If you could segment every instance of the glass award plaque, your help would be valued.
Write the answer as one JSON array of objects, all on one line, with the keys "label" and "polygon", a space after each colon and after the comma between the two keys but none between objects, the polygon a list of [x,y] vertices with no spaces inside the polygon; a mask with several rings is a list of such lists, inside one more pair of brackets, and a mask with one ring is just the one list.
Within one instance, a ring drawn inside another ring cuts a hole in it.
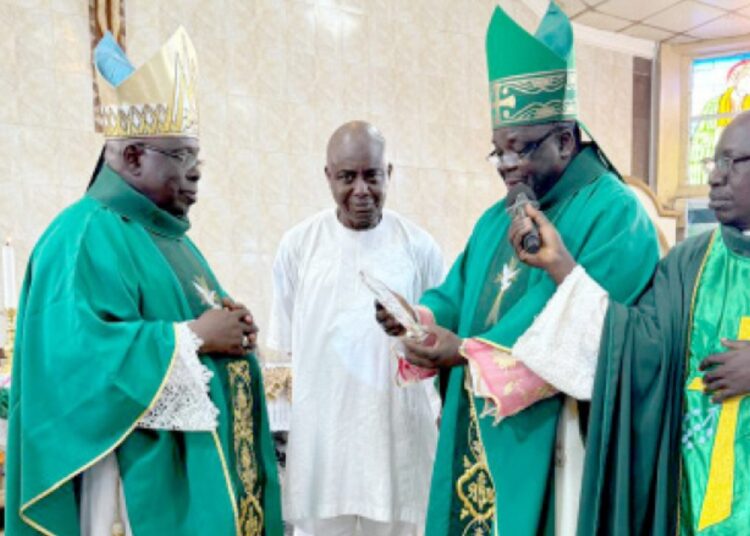
[{"label": "glass award plaque", "polygon": [[361,270],[360,277],[365,286],[370,290],[376,299],[386,310],[390,314],[406,329],[405,337],[421,342],[425,340],[428,334],[425,330],[414,318],[411,313],[399,300],[396,294],[383,282]]}]

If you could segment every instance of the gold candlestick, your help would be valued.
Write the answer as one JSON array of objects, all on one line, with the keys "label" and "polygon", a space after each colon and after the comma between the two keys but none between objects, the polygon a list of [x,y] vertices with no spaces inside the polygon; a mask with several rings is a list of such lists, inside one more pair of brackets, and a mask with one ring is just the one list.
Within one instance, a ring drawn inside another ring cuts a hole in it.
[{"label": "gold candlestick", "polygon": [[0,364],[0,373],[2,374],[9,375],[12,370],[12,364],[14,348],[16,325],[16,318],[17,310],[14,308],[6,308],[7,325],[6,328],[6,340],[4,348],[5,357]]}]

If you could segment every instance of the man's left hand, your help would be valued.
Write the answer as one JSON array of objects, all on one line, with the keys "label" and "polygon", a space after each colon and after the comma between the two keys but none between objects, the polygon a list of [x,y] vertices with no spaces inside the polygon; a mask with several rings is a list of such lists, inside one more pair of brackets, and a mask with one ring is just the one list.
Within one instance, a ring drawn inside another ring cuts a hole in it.
[{"label": "man's left hand", "polygon": [[719,404],[732,397],[750,393],[750,341],[742,341],[723,339],[721,344],[728,349],[727,352],[710,355],[703,360],[700,365],[700,370],[712,369],[704,375],[705,392],[713,394],[712,401]]},{"label": "man's left hand", "polygon": [[406,359],[412,364],[427,369],[435,369],[452,367],[464,363],[466,359],[458,353],[462,340],[451,331],[439,326],[425,327],[428,335],[422,344],[407,338],[402,339],[406,352]]}]

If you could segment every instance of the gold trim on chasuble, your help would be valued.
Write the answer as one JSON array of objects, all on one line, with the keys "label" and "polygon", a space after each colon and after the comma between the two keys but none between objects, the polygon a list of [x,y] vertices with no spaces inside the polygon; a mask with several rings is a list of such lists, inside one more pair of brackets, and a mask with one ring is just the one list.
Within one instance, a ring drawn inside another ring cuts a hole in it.
[{"label": "gold trim on chasuble", "polygon": [[575,70],[561,69],[506,77],[493,80],[490,84],[490,94],[493,129],[516,124],[528,124],[554,120],[576,119],[577,111],[577,76]]},{"label": "gold trim on chasuble", "polygon": [[[694,312],[698,289],[703,272],[719,230],[717,228],[712,235],[701,262],[693,287],[688,322],[688,329],[683,371],[683,385],[689,372],[689,364],[690,348],[692,336],[692,328],[694,317]],[[675,536],[679,536],[682,530],[681,517],[681,500],[677,500],[677,505],[675,529]],[[682,487],[683,465],[683,458],[680,452],[679,461],[678,486],[678,494],[680,494]],[[685,397],[683,397],[682,406],[682,414],[685,414],[687,402]]]},{"label": "gold trim on chasuble", "polygon": [[[464,455],[463,462],[464,471],[455,483],[455,492],[461,504],[460,520],[470,519],[460,536],[491,536],[495,509],[495,498],[494,483],[487,464],[485,449],[480,435],[478,418],[471,388],[465,384],[470,407],[469,416],[468,437],[469,455]],[[469,378],[469,371],[465,370],[465,377]],[[497,535],[497,526],[493,534]]]},{"label": "gold trim on chasuble", "polygon": [[[690,440],[693,434],[705,437],[714,436],[714,444],[711,452],[707,482],[699,518],[698,529],[700,531],[723,522],[731,516],[734,497],[735,447],[740,404],[749,395],[740,395],[729,398],[722,403],[712,406],[708,411],[708,416],[701,422],[688,428],[682,435],[682,442],[689,449],[693,448]],[[744,315],[740,321],[737,340],[750,340],[750,317]],[[705,392],[703,377],[697,376],[685,387],[689,391]]]},{"label": "gold trim on chasuble", "polygon": [[[699,519],[698,530],[701,531],[711,526],[719,524],[730,517],[732,508],[734,484],[735,452],[735,441],[740,402],[749,395],[741,395],[729,399],[710,410],[705,422],[709,433],[713,428],[715,436],[713,449],[711,453],[708,478]],[[701,377],[697,377],[687,386],[686,390],[704,392],[705,388]],[[746,338],[739,337],[739,340],[748,340],[746,333]],[[686,440],[686,435],[683,435],[683,444]],[[747,316],[743,320],[750,321]]]},{"label": "gold trim on chasuble", "polygon": [[125,441],[130,434],[137,426],[141,419],[147,415],[153,408],[160,397],[170,375],[171,375],[177,354],[178,349],[177,344],[177,336],[175,330],[175,324],[172,325],[173,332],[174,348],[165,374],[156,392],[145,410],[140,414],[126,431],[107,449],[61,479],[54,484],[25,503],[21,504],[19,511],[19,515],[25,523],[46,536],[55,536],[53,533],[26,515],[26,511],[36,503],[53,493],[67,482],[90,468],[115,450],[119,445]]},{"label": "gold trim on chasuble", "polygon": [[264,528],[262,507],[260,503],[261,487],[258,482],[258,467],[254,444],[253,419],[252,415],[253,409],[252,382],[249,363],[243,360],[229,363],[227,367],[229,384],[232,400],[232,410],[235,462],[237,472],[243,488],[239,504],[239,515],[240,535],[245,536],[258,536],[262,534]]}]

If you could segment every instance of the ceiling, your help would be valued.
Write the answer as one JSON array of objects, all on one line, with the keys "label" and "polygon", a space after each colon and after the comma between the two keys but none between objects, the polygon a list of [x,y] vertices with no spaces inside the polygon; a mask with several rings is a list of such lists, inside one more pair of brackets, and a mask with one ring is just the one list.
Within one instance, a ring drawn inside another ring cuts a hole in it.
[{"label": "ceiling", "polygon": [[750,0],[556,0],[572,20],[581,24],[609,31],[661,42],[678,43],[750,35]]}]

